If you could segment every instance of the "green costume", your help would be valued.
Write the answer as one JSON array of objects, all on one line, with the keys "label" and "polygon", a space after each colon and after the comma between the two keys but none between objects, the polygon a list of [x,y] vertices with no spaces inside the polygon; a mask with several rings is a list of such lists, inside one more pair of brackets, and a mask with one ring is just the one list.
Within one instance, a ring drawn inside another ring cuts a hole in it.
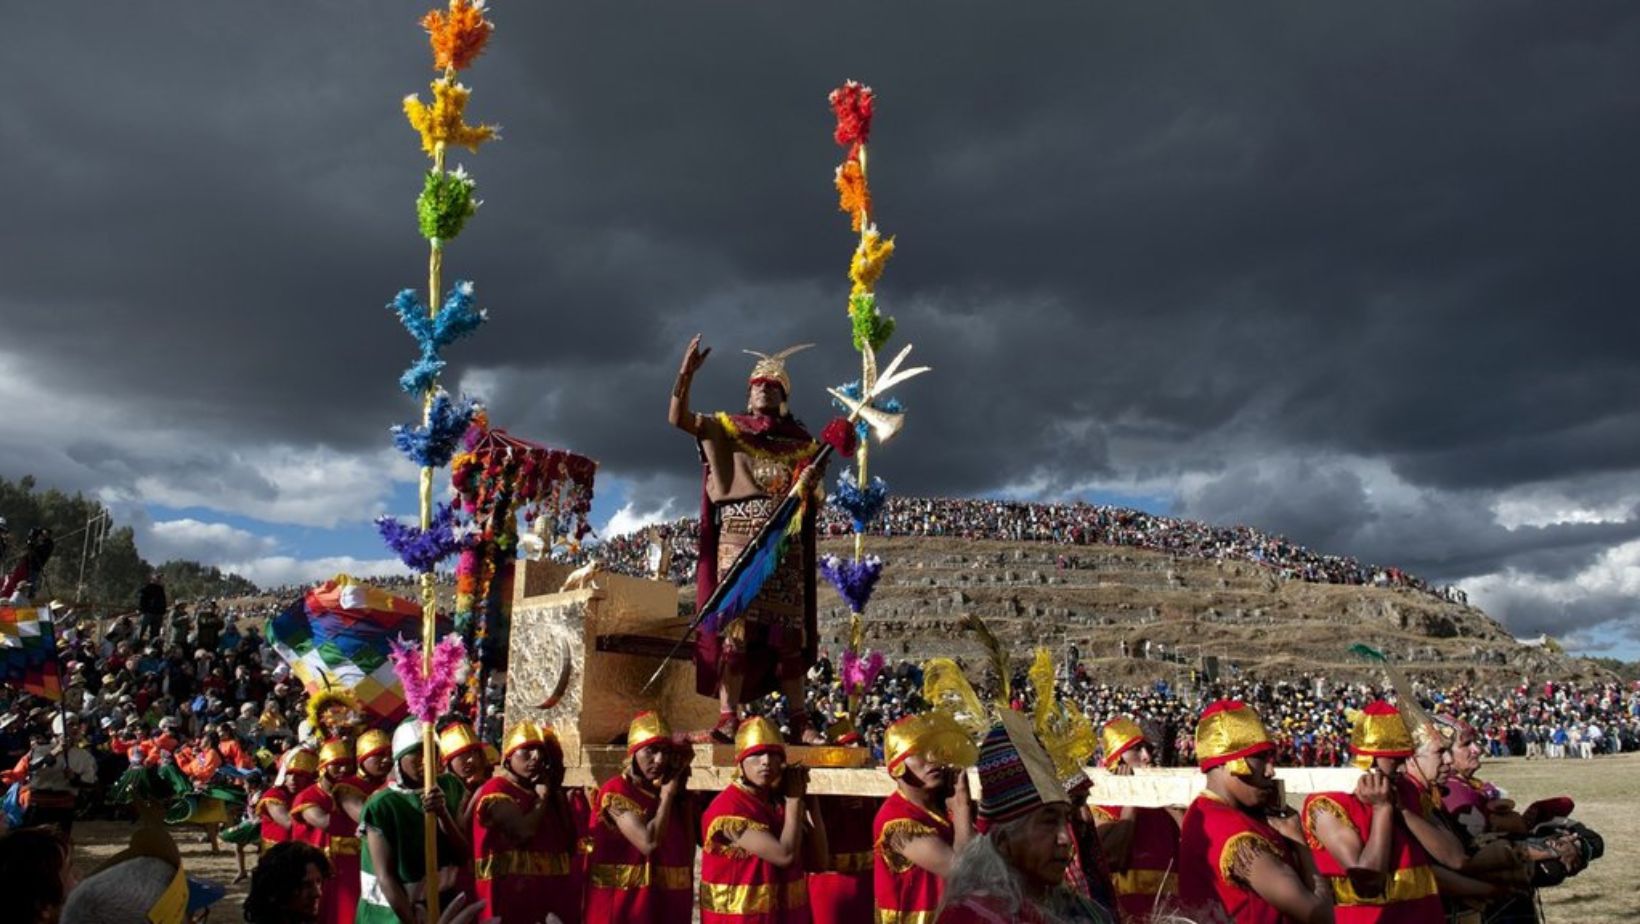
[{"label": "green costume", "polygon": [[[369,843],[369,832],[378,832],[392,845],[394,864],[398,880],[404,885],[413,903],[422,900],[423,894],[425,840],[420,791],[405,789],[395,780],[369,797],[363,809],[360,820],[361,854],[361,895],[354,924],[397,924],[398,918],[389,904],[375,874],[376,867]],[[466,789],[454,775],[442,774],[436,780],[452,813],[460,806]],[[441,829],[437,835],[437,852],[440,868],[460,866],[464,859],[455,845]]]}]

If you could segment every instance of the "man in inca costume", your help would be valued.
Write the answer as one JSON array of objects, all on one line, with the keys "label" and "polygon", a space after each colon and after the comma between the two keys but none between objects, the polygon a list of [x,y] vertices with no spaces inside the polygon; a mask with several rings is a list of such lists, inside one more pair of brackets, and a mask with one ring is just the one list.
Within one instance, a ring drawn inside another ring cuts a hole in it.
[{"label": "man in inca costume", "polygon": [[[705,470],[698,545],[697,607],[703,607],[736,559],[775,512],[819,446],[788,408],[791,386],[785,367],[785,358],[806,347],[793,347],[771,356],[760,354],[749,378],[746,414],[696,414],[689,410],[689,389],[694,375],[711,350],[702,350],[697,335],[687,347],[670,401],[669,422],[695,437]],[[717,632],[702,631],[697,638],[695,655],[697,691],[720,698],[720,717],[712,736],[724,744],[734,740],[740,706],[779,689],[786,697],[792,736],[815,740],[804,707],[803,680],[817,653],[814,512],[819,504],[810,503],[803,516],[801,532],[746,613]],[[808,483],[819,487],[818,471]]]}]

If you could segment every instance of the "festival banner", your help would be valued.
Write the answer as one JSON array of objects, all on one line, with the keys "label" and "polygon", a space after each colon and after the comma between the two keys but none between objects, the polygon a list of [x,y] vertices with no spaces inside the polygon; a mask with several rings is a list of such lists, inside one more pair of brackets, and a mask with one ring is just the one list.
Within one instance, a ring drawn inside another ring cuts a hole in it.
[{"label": "festival banner", "polygon": [[0,685],[15,688],[54,701],[62,699],[62,683],[51,610],[45,607],[0,607]]},{"label": "festival banner", "polygon": [[264,633],[270,643],[311,695],[328,689],[345,691],[355,698],[373,727],[390,727],[407,716],[406,696],[389,656],[392,642],[421,640],[421,605],[341,574],[330,581],[313,588],[268,622]]}]

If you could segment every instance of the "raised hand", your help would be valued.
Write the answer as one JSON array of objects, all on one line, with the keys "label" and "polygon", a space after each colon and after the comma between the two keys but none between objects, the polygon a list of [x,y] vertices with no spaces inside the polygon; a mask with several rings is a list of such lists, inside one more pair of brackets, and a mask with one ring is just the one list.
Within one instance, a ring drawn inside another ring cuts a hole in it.
[{"label": "raised hand", "polygon": [[690,379],[704,362],[711,351],[710,347],[701,349],[701,335],[697,334],[692,338],[685,351],[679,373],[679,378],[686,381]]}]

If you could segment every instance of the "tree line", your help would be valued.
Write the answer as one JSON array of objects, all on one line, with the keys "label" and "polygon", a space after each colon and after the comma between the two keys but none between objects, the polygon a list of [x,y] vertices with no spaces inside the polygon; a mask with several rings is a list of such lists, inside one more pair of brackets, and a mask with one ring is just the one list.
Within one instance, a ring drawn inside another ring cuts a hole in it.
[{"label": "tree line", "polygon": [[56,544],[35,597],[40,604],[55,599],[101,605],[114,610],[134,608],[136,593],[155,571],[163,575],[169,599],[176,600],[253,595],[260,592],[256,585],[241,576],[190,560],[172,560],[156,566],[142,559],[136,547],[133,528],[113,525],[111,512],[98,501],[78,493],[70,495],[55,489],[41,489],[31,474],[13,481],[0,476],[0,514],[9,526],[9,542],[0,564],[8,574],[21,558],[29,531],[39,526],[49,529]]}]

